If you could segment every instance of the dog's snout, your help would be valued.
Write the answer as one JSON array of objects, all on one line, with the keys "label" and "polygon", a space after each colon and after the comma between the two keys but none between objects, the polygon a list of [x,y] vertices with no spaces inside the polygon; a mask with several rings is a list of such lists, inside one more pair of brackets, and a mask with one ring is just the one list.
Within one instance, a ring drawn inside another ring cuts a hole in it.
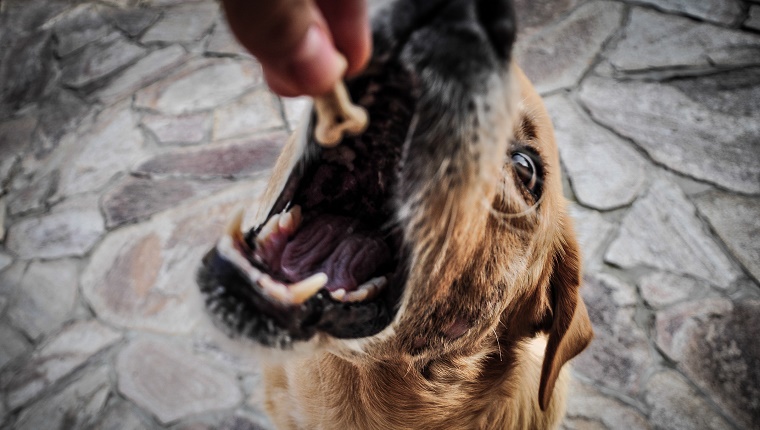
[{"label": "dog's snout", "polygon": [[477,0],[476,7],[477,18],[480,22],[488,37],[496,53],[504,59],[509,59],[516,34],[516,26],[515,15],[511,0]]}]

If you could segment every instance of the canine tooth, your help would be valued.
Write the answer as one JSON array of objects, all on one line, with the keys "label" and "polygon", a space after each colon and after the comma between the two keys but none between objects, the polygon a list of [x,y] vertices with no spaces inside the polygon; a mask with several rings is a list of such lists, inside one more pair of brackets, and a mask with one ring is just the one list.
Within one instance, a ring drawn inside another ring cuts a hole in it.
[{"label": "canine tooth", "polygon": [[328,278],[325,273],[317,273],[307,278],[292,285],[290,285],[288,289],[291,294],[292,302],[296,304],[301,304],[311,297],[327,284]]},{"label": "canine tooth", "polygon": [[290,302],[290,295],[288,289],[285,285],[278,282],[274,280],[268,275],[264,274],[259,278],[258,283],[262,287],[263,291],[273,298],[281,302]]},{"label": "canine tooth", "polygon": [[330,292],[330,293],[333,298],[338,301],[343,301],[343,300],[346,295],[346,290],[342,288]]},{"label": "canine tooth", "polygon": [[349,293],[345,296],[344,301],[355,302],[364,300],[374,298],[377,294],[387,283],[387,279],[384,275],[379,277],[373,278],[358,287],[358,289]]},{"label": "canine tooth", "polygon": [[301,210],[300,206],[296,205],[288,211],[281,214],[278,224],[279,230],[289,236],[293,234],[299,226],[301,221]]},{"label": "canine tooth", "polygon": [[279,232],[279,222],[281,215],[279,214],[275,214],[270,218],[262,228],[259,233],[256,240],[259,245],[263,245],[271,234]]}]

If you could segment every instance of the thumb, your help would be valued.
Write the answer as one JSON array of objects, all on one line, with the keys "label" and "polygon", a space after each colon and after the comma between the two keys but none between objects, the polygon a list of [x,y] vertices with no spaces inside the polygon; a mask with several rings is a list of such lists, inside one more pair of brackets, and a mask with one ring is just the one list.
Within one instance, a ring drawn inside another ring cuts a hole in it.
[{"label": "thumb", "polygon": [[240,0],[225,0],[224,4],[227,17],[233,32],[240,41],[259,61],[262,65],[265,77],[272,90],[284,96],[309,95],[320,95],[329,91],[342,76],[345,70],[345,61],[335,48],[324,18],[311,0],[266,0],[262,1]]}]

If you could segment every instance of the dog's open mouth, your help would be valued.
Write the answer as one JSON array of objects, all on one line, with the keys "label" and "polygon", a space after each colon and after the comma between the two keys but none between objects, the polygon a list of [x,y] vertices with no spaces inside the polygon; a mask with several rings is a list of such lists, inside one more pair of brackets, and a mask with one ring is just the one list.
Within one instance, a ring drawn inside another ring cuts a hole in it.
[{"label": "dog's open mouth", "polygon": [[[379,73],[368,72],[348,83],[352,97],[368,110],[371,120],[369,127],[361,136],[345,138],[337,147],[324,148],[310,140],[263,224],[243,235],[241,228],[242,214],[233,221],[226,234],[205,258],[199,276],[199,284],[213,315],[235,334],[250,337],[266,345],[284,347],[297,340],[307,340],[319,331],[340,338],[353,338],[373,335],[387,326],[395,314],[406,279],[406,268],[401,230],[396,223],[394,195],[403,147],[412,119],[415,103],[414,87],[412,77],[400,68],[384,64]],[[314,134],[310,126],[306,136]]]}]

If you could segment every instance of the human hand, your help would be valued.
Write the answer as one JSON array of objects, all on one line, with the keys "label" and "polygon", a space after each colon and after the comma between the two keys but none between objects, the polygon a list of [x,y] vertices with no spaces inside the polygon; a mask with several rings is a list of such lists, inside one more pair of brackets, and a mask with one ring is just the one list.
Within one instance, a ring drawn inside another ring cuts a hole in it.
[{"label": "human hand", "polygon": [[366,0],[223,0],[227,18],[236,37],[262,64],[265,79],[273,91],[283,96],[296,96],[301,95],[320,96],[330,91],[344,74],[351,76],[365,67],[371,52],[371,38],[367,10]]}]

